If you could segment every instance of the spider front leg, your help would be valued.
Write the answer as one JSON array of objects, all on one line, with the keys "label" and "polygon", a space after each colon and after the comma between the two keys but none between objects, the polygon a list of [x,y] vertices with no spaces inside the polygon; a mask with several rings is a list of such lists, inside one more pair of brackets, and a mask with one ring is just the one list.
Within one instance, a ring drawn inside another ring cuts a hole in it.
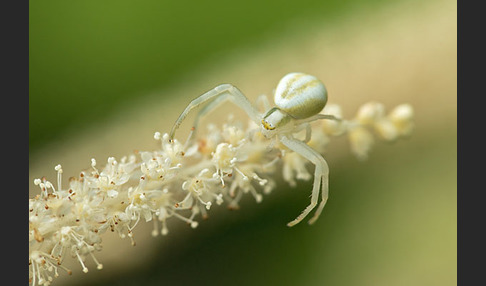
[{"label": "spider front leg", "polygon": [[[197,115],[193,126],[195,130],[202,117],[215,108],[225,100],[229,100],[245,111],[248,115],[255,123],[259,124],[260,118],[260,114],[246,97],[237,88],[230,84],[222,84],[203,94],[191,101],[175,122],[169,135],[171,141],[174,139],[175,133],[183,121],[191,110],[205,103],[208,103]],[[191,139],[193,135],[191,134]]]},{"label": "spider front leg", "polygon": [[321,190],[322,199],[313,217],[309,220],[309,224],[314,223],[317,219],[322,211],[328,199],[328,179],[329,169],[327,163],[322,156],[306,144],[301,141],[291,137],[283,136],[279,136],[280,141],[287,147],[310,161],[315,165],[315,169],[313,187],[311,197],[311,202],[297,218],[287,224],[290,227],[295,225],[304,219],[316,206],[318,201],[319,191]]},{"label": "spider front leg", "polygon": [[302,142],[307,143],[311,140],[312,132],[312,130],[310,124],[306,123],[304,123],[298,126],[297,127],[293,133],[299,132],[305,128],[305,137],[303,141],[302,139]]}]

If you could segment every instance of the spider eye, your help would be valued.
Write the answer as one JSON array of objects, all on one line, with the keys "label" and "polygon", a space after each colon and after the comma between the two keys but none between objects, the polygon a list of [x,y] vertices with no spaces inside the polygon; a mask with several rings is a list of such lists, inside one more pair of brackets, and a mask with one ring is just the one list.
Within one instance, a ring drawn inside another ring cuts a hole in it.
[{"label": "spider eye", "polygon": [[263,118],[262,121],[262,126],[267,130],[273,130],[277,128],[280,128],[284,126],[288,123],[290,122],[291,118],[288,114],[276,107],[275,107],[271,109],[270,109]]},{"label": "spider eye", "polygon": [[282,78],[278,84],[275,93],[274,100],[276,105],[282,110],[286,112],[293,117],[297,119],[307,118],[319,113],[323,109],[327,102],[327,91],[323,83],[313,76],[302,73],[289,73]]},{"label": "spider eye", "polygon": [[276,128],[263,119],[262,120],[261,122],[263,127],[267,130],[273,130]]}]

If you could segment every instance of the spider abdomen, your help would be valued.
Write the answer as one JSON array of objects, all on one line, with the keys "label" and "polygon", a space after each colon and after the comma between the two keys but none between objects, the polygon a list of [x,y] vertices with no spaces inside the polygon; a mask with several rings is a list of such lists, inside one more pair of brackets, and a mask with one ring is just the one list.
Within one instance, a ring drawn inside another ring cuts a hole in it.
[{"label": "spider abdomen", "polygon": [[274,101],[277,107],[297,119],[303,119],[318,114],[324,107],[327,102],[327,91],[323,83],[315,77],[313,76],[302,73],[289,73],[281,79],[277,86],[274,97]]}]

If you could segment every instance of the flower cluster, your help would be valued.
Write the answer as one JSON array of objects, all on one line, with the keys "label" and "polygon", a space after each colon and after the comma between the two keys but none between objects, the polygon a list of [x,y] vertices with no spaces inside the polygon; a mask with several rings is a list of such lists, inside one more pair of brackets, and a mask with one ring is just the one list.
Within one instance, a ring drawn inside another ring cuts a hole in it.
[{"label": "flower cluster", "polygon": [[[68,255],[78,260],[83,272],[89,272],[85,262],[89,257],[99,270],[103,267],[93,254],[102,248],[101,235],[107,231],[115,232],[122,238],[128,237],[134,246],[133,230],[140,221],[153,222],[152,236],[168,235],[167,220],[174,218],[183,221],[193,228],[198,227],[198,217],[206,218],[212,206],[225,204],[228,208],[237,209],[243,195],[250,194],[257,203],[261,202],[264,194],[270,193],[278,183],[274,179],[276,172],[282,172],[283,178],[290,185],[295,185],[297,180],[309,180],[312,176],[308,169],[308,163],[302,156],[287,149],[277,142],[264,138],[253,123],[247,124],[231,119],[221,126],[209,125],[205,133],[201,132],[196,139],[182,143],[177,140],[170,141],[167,134],[155,133],[153,138],[161,143],[157,150],[140,152],[118,159],[109,157],[103,167],[98,167],[97,161],[93,158],[89,168],[70,178],[68,186],[61,186],[63,170],[60,165],[54,166],[58,176],[56,186],[45,178],[37,179],[33,182],[40,188],[40,193],[29,201],[29,281],[34,285],[49,285],[59,274],[59,269],[72,273],[62,263]],[[410,134],[413,128],[413,108],[406,104],[398,106],[386,115],[382,104],[373,102],[363,105],[352,120],[344,120],[340,106],[329,104],[322,112],[343,119],[338,121],[322,120],[312,123],[312,136],[308,144],[322,154],[333,136],[348,136],[352,152],[360,159],[366,158],[374,142],[373,131],[383,140],[390,141]]]}]

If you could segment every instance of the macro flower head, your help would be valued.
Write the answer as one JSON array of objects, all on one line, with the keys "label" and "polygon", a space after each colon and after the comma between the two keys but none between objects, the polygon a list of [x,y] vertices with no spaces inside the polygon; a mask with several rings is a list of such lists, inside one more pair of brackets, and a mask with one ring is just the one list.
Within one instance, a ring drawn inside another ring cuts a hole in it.
[{"label": "macro flower head", "polygon": [[[109,232],[115,233],[122,239],[129,239],[133,246],[136,242],[134,230],[139,223],[151,222],[153,226],[152,236],[169,235],[168,220],[178,220],[193,228],[198,227],[200,218],[206,219],[213,208],[223,205],[230,209],[238,209],[241,198],[249,194],[257,203],[261,203],[265,196],[271,197],[272,192],[281,184],[297,185],[299,181],[313,178],[309,161],[300,154],[293,152],[275,139],[267,139],[251,124],[231,118],[220,126],[211,123],[195,137],[190,135],[186,141],[170,140],[167,133],[155,132],[154,139],[160,143],[156,150],[138,151],[121,158],[110,157],[102,164],[93,158],[87,168],[74,177],[69,178],[68,185],[61,185],[63,170],[60,165],[55,166],[56,184],[52,183],[44,177],[33,181],[39,188],[39,194],[29,200],[29,280],[34,285],[48,285],[62,272],[73,273],[62,264],[65,259],[74,259],[78,261],[82,271],[87,273],[93,263],[98,270],[104,266],[96,257],[96,253],[102,250],[102,234]],[[340,121],[322,120],[312,122],[308,144],[321,154],[325,153],[333,137],[347,136],[352,152],[360,159],[367,158],[376,140],[393,141],[410,135],[413,129],[413,108],[409,105],[399,105],[386,115],[383,104],[373,102],[362,106],[352,120],[343,119],[340,105],[330,104],[321,113],[336,116]],[[280,175],[285,182],[276,181]]]}]

